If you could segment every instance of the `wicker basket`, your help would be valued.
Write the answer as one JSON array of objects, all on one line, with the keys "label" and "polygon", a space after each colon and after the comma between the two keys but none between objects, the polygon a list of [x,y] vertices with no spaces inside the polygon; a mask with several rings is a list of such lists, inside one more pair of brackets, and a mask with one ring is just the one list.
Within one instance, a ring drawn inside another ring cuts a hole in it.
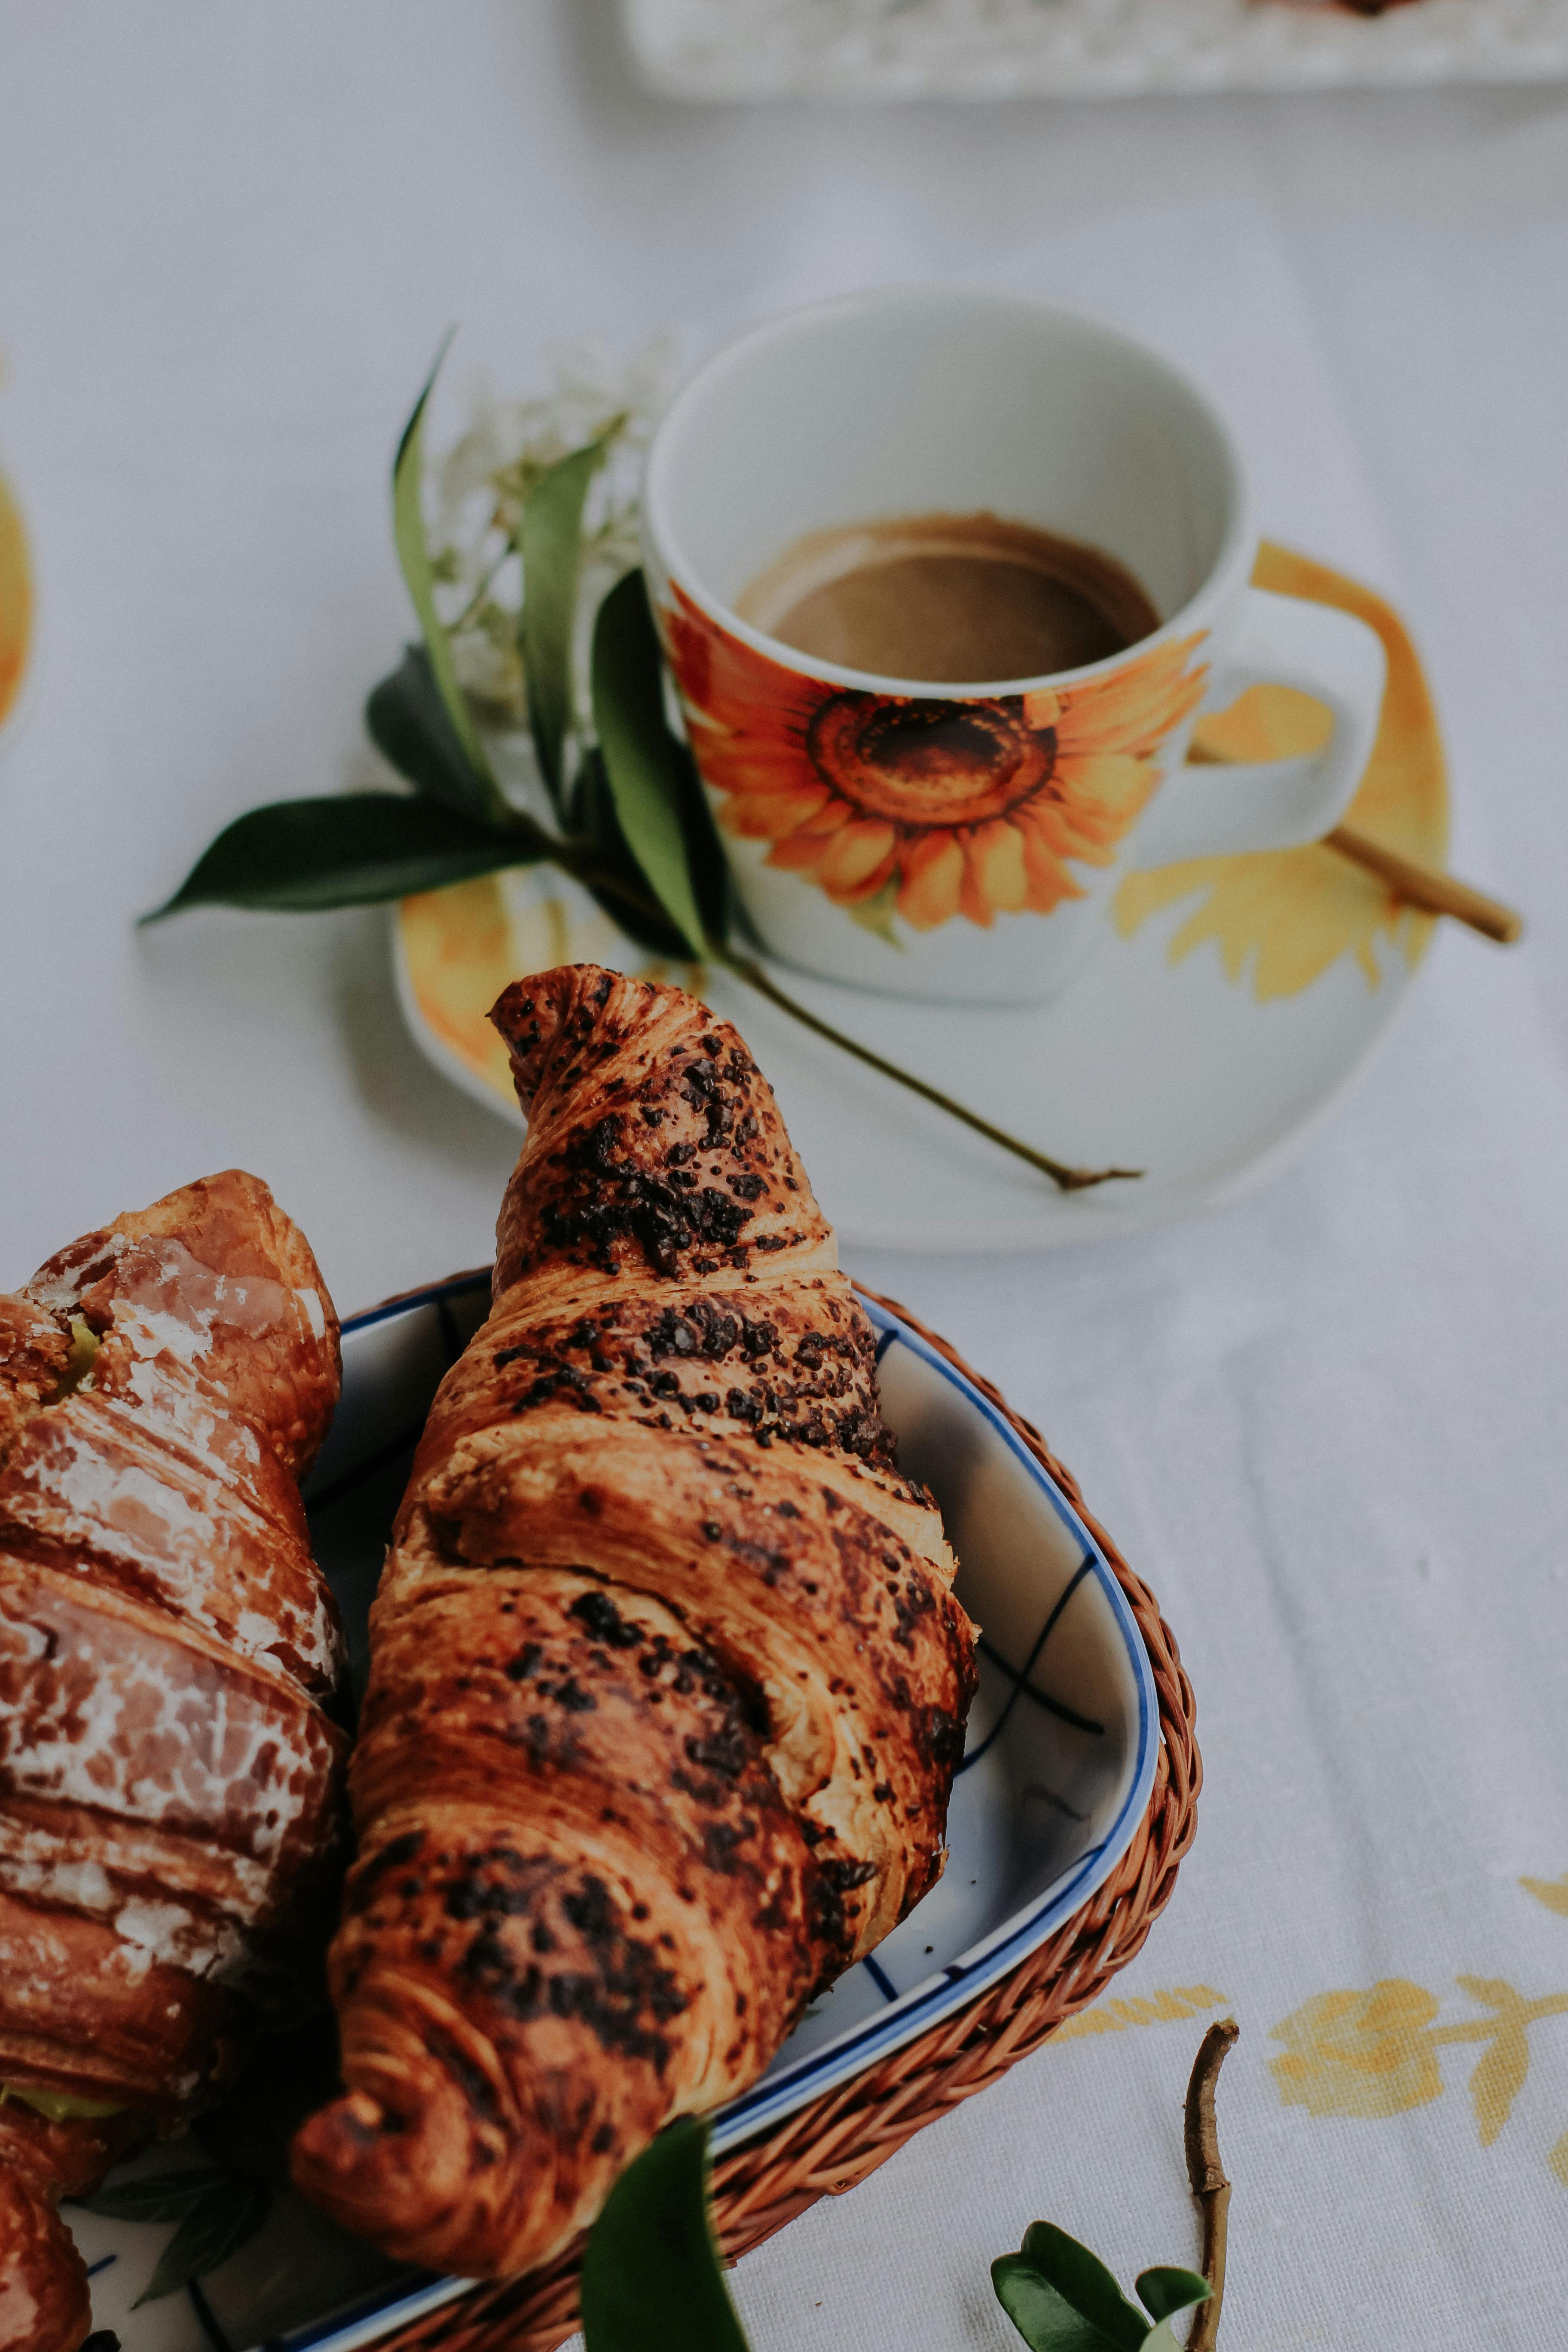
[{"label": "wicker basket", "polygon": [[[1096,1999],[1114,1974],[1135,1956],[1173,1890],[1177,1868],[1192,1840],[1201,1775],[1192,1688],[1153,1597],[1083,1507],[1076,1484],[1029,1424],[954,1349],[901,1307],[858,1286],[920,1333],[996,1406],[1085,1517],[1126,1594],[1150,1657],[1159,1700],[1161,1745],[1149,1807],[1125,1855],[1100,1891],[1053,1936],[974,2002],[853,2079],[824,2094],[762,2136],[717,2161],[712,2178],[716,2219],[724,2253],[733,2259],[759,2244],[824,2196],[841,2194],[868,2176],[926,2125],[991,2083],[1041,2044],[1064,2020]],[[552,2352],[576,2326],[581,2241],[540,2271],[499,2285],[482,2285],[384,2340],[401,2352]]]}]

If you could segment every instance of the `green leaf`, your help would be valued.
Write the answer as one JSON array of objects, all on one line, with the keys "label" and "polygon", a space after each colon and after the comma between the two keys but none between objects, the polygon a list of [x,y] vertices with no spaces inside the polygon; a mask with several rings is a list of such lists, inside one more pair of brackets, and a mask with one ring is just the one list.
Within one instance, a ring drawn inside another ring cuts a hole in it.
[{"label": "green leaf", "polygon": [[479,815],[493,814],[492,802],[483,780],[476,774],[456,733],[437,688],[428,650],[425,646],[408,646],[401,666],[373,688],[365,706],[365,724],[373,741],[389,762],[425,796]]},{"label": "green leaf", "polygon": [[662,2132],[621,2176],[590,2235],[582,2272],[581,2305],[586,2352],[747,2352],[746,2339],[725,2287],[710,2222],[707,2178],[707,2126],[695,2118],[683,2118]]},{"label": "green leaf", "polygon": [[1148,2328],[1144,2316],[1124,2296],[1112,2273],[1086,2247],[1054,2224],[1036,2221],[1026,2232],[1021,2253],[1071,2307],[1091,2321],[1120,2352],[1138,2352]]},{"label": "green leaf", "polygon": [[222,2174],[215,2176],[205,2196],[191,2207],[162,2253],[151,2280],[132,2308],[162,2298],[217,2269],[261,2230],[271,2206],[271,2191],[260,2183]]},{"label": "green leaf", "polygon": [[610,434],[557,461],[538,483],[524,503],[520,536],[523,572],[523,598],[520,625],[531,728],[543,777],[558,811],[563,803],[564,744],[573,717],[573,658],[581,565],[583,512],[590,485],[605,455]]},{"label": "green leaf", "polygon": [[1175,2266],[1158,2266],[1141,2273],[1135,2282],[1136,2291],[1153,2320],[1161,2322],[1210,2300],[1213,2291],[1208,2282],[1199,2273]]},{"label": "green leaf", "polygon": [[1185,2348],[1176,2336],[1171,2319],[1167,2318],[1152,2328],[1144,2337],[1142,2352],[1185,2352]]},{"label": "green leaf", "polygon": [[91,2196],[69,2200],[92,2213],[110,2219],[139,2222],[166,2222],[183,2220],[194,2207],[201,2203],[223,2175],[208,2166],[171,2169],[100,2189]]},{"label": "green leaf", "polygon": [[142,920],[149,922],[199,905],[223,905],[265,910],[306,911],[391,899],[519,865],[537,862],[550,853],[545,836],[524,821],[502,829],[425,799],[385,793],[362,793],[274,803],[247,813],[228,826],[206,850],[173,898]]},{"label": "green leaf", "polygon": [[623,835],[600,751],[595,746],[585,754],[575,781],[574,857],[569,866],[608,915],[631,940],[657,956],[678,961],[688,961],[691,951],[683,932],[662,912]]},{"label": "green leaf", "polygon": [[423,425],[427,401],[453,336],[449,330],[399,442],[393,472],[395,545],[428,652],[435,685],[452,729],[470,765],[498,806],[500,799],[465,697],[458,681],[448,635],[437,614],[434,598],[434,578],[423,517]]},{"label": "green leaf", "polygon": [[723,889],[723,862],[689,753],[666,726],[663,709],[661,657],[643,576],[637,571],[627,574],[605,599],[595,624],[592,667],[594,719],[620,829],[639,868],[695,959],[704,955],[710,932],[719,929]]},{"label": "green leaf", "polygon": [[1065,2298],[1021,2252],[1002,2256],[992,2263],[991,2273],[995,2295],[1031,2352],[1118,2352],[1123,2338],[1109,2336]]}]

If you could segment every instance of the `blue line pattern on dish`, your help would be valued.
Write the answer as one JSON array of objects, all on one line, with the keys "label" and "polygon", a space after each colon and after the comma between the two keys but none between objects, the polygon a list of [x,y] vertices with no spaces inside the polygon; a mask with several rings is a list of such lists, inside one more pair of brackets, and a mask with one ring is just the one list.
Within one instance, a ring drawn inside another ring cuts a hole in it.
[{"label": "blue line pattern on dish", "polygon": [[351,2352],[353,2346],[369,2342],[389,2330],[394,2318],[403,2327],[473,2288],[473,2280],[442,2276],[427,2272],[408,2273],[390,2284],[374,2290],[326,2316],[263,2340],[255,2352],[313,2352],[313,2347],[331,2345],[335,2352]]},{"label": "blue line pattern on dish", "polygon": [[377,1325],[394,1317],[415,1311],[428,1305],[439,1308],[454,1298],[468,1296],[480,1289],[489,1290],[491,1284],[491,1268],[478,1269],[357,1312],[343,1320],[341,1327],[344,1335]]},{"label": "blue line pattern on dish", "polygon": [[186,2282],[186,2293],[212,2352],[233,2352],[229,2339],[216,2316],[198,2280],[192,2278]]},{"label": "blue line pattern on dish", "polygon": [[112,2252],[104,2256],[88,2267],[85,2274],[89,2281],[115,2263],[119,2256]]},{"label": "blue line pattern on dish", "polygon": [[897,2001],[899,1995],[896,1987],[873,1955],[868,1955],[860,1963],[886,2000],[889,2002]]},{"label": "blue line pattern on dish", "polygon": [[1025,1783],[1019,1793],[1020,1807],[1031,1800],[1042,1801],[1068,1819],[1077,1823],[1083,1823],[1089,1816],[1069,1803],[1059,1792],[1040,1782]]},{"label": "blue line pattern on dish", "polygon": [[1009,1679],[1013,1688],[994,1726],[973,1750],[967,1750],[957,1770],[962,1775],[983,1759],[1002,1733],[1019,1697],[1024,1695],[1055,1717],[1092,1736],[1104,1737],[1105,1727],[1035,1687],[1029,1678],[1068,1601],[1094,1570],[1094,1559],[1087,1555],[1054,1605],[1022,1668],[1016,1670],[982,1633],[976,1643],[983,1655]]},{"label": "blue line pattern on dish", "polygon": [[[984,1635],[981,1633],[975,1644],[985,1658],[1008,1678],[1014,1686],[1007,1706],[1009,1711],[1018,1696],[1026,1697],[1047,1712],[1089,1736],[1103,1738],[1106,1727],[1094,1719],[1079,1714],[1048,1694],[1038,1689],[1027,1679],[1027,1669],[1021,1673],[1012,1667]],[[1032,1658],[1047,1638],[1043,1631]]]}]

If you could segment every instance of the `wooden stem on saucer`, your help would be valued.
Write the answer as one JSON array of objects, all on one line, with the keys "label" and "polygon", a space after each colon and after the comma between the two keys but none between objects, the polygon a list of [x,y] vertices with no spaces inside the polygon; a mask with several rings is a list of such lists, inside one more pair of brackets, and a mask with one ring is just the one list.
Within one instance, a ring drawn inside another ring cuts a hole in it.
[{"label": "wooden stem on saucer", "polygon": [[1411,860],[1342,824],[1325,835],[1326,844],[1386,881],[1405,901],[1433,914],[1450,916],[1499,944],[1513,943],[1523,934],[1523,920],[1518,913],[1447,873]]}]

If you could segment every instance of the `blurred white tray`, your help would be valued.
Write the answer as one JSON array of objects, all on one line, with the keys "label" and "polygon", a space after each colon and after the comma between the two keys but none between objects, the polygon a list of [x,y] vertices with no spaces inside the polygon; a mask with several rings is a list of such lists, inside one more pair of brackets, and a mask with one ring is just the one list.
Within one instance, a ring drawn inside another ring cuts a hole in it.
[{"label": "blurred white tray", "polygon": [[1416,85],[1445,81],[1500,82],[1568,79],[1568,0],[1411,0],[1373,18],[1303,0],[622,0],[627,37],[642,78],[657,93],[685,100],[1101,97],[1146,92]]}]

